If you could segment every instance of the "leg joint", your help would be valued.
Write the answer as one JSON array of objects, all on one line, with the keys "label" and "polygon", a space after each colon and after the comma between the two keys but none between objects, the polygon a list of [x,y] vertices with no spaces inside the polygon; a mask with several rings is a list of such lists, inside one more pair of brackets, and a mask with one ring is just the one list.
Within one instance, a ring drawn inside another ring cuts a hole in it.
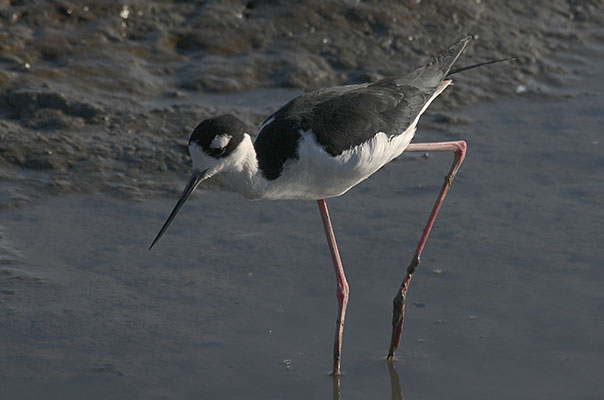
[{"label": "leg joint", "polygon": [[420,256],[419,254],[415,254],[408,268],[407,269],[407,274],[411,276],[416,270],[420,263]]},{"label": "leg joint", "polygon": [[393,310],[396,312],[400,312],[400,311],[404,306],[406,299],[406,293],[404,293],[402,289],[397,292],[397,293],[393,300]]},{"label": "leg joint", "polygon": [[465,155],[467,151],[467,143],[463,140],[462,140],[454,142],[457,148],[455,151],[456,156],[465,156]]},{"label": "leg joint", "polygon": [[337,297],[340,304],[345,303],[347,303],[349,298],[349,291],[350,293],[349,287],[347,283],[341,282],[344,284],[338,284]]}]

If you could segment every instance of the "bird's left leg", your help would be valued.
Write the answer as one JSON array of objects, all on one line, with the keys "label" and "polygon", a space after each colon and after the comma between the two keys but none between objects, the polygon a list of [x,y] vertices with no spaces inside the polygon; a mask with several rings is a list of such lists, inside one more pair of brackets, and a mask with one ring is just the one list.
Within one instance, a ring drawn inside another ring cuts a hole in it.
[{"label": "bird's left leg", "polygon": [[405,150],[405,152],[430,151],[454,151],[454,160],[439,193],[410,264],[406,271],[405,277],[393,301],[393,314],[391,343],[387,359],[392,359],[399,345],[403,324],[405,303],[407,291],[412,277],[420,262],[420,257],[436,218],[454,178],[462,163],[465,157],[467,146],[465,141],[454,141],[450,142],[424,143],[410,144]]},{"label": "bird's left leg", "polygon": [[334,347],[333,375],[340,375],[340,366],[343,331],[345,317],[349,294],[349,288],[340,257],[336,241],[325,200],[321,198],[318,203],[327,240],[336,274],[337,282],[338,315],[336,323],[336,329]]}]

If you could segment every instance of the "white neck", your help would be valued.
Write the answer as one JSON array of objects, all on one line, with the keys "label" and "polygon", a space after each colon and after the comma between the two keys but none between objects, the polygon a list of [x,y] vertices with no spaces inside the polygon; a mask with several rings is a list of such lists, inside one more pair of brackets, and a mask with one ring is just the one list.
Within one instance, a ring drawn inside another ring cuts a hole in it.
[{"label": "white neck", "polygon": [[269,182],[259,169],[256,152],[251,138],[246,132],[243,139],[231,156],[234,163],[214,177],[226,185],[232,190],[238,192],[248,199],[253,200],[262,198],[267,189]]}]

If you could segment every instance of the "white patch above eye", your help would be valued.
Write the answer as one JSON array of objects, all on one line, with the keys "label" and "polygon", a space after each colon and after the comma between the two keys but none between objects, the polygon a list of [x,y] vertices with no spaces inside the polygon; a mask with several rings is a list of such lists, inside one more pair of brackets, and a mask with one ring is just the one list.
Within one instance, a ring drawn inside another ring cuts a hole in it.
[{"label": "white patch above eye", "polygon": [[230,141],[232,138],[232,136],[227,134],[221,134],[216,136],[215,136],[211,143],[209,147],[213,149],[221,149],[227,146]]}]

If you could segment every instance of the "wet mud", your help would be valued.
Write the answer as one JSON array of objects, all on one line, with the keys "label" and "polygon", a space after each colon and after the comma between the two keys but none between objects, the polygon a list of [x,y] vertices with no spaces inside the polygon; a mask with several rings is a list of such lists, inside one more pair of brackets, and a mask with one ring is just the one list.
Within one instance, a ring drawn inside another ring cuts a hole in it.
[{"label": "wet mud", "polygon": [[[446,112],[451,108],[514,95],[538,99],[563,99],[570,95],[563,83],[591,62],[582,52],[590,42],[602,43],[602,1],[536,1],[528,5],[512,1],[408,1],[394,2],[336,1],[310,1],[295,3],[275,1],[140,1],[91,3],[70,1],[0,1],[0,163],[3,181],[28,183],[20,189],[26,194],[103,191],[131,198],[170,191],[170,181],[187,170],[186,137],[202,118],[225,112],[234,112],[254,127],[279,106],[302,91],[333,85],[370,81],[413,68],[468,32],[477,36],[460,61],[460,65],[513,56],[518,60],[514,64],[497,65],[459,75],[457,87],[439,98],[425,118],[446,128],[455,122]],[[244,108],[228,93],[239,93],[241,98],[257,99]]]}]

